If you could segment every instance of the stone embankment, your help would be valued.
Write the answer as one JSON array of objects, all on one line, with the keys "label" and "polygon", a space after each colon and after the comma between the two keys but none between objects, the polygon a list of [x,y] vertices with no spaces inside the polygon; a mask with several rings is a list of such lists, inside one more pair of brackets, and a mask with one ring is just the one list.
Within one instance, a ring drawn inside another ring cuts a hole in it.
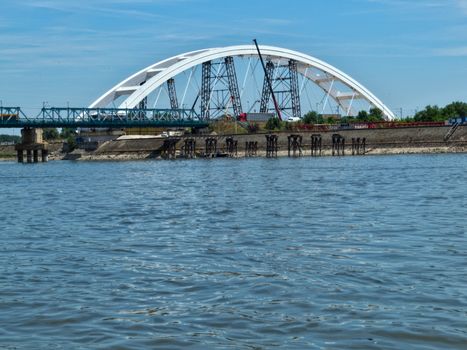
[{"label": "stone embankment", "polygon": [[461,126],[446,140],[450,127],[427,127],[388,129],[358,129],[318,132],[278,132],[273,134],[278,136],[276,143],[268,144],[267,134],[223,135],[186,135],[181,137],[167,138],[153,138],[118,140],[108,141],[98,147],[95,151],[89,152],[77,150],[67,158],[71,159],[92,160],[117,160],[159,158],[174,158],[183,157],[188,158],[226,156],[240,157],[251,156],[302,156],[310,156],[313,148],[315,155],[327,156],[336,155],[341,155],[343,150],[344,155],[361,154],[373,155],[380,154],[431,153],[444,153],[467,152],[467,126]]}]

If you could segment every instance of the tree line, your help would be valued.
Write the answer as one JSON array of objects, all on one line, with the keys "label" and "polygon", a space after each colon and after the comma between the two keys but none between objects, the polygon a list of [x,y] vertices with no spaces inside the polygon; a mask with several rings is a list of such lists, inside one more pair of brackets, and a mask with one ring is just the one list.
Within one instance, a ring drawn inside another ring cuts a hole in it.
[{"label": "tree line", "polygon": [[[418,122],[440,122],[448,120],[452,118],[464,117],[467,116],[467,103],[463,102],[454,102],[443,107],[433,106],[429,105],[422,110],[417,112],[414,116],[403,119],[400,121],[411,122],[413,121]],[[301,121],[306,124],[331,124],[353,122],[375,122],[384,121],[384,116],[382,111],[376,108],[374,108],[369,110],[369,112],[362,110],[356,116],[344,117],[338,119],[319,114],[315,111],[311,111],[304,115]]]}]

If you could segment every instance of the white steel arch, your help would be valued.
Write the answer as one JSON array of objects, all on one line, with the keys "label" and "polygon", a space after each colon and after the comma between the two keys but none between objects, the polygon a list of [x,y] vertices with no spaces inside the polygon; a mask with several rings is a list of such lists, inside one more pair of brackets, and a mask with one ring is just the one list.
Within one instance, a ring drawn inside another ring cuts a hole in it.
[{"label": "white steel arch", "polygon": [[[121,96],[126,95],[126,99],[120,104],[119,108],[134,108],[146,97],[171,78],[205,62],[230,56],[237,57],[258,57],[257,51],[254,45],[244,45],[219,48],[214,48],[194,51],[175,56],[159,62],[145,68],[119,83],[91,104],[89,108],[104,108]],[[388,121],[395,118],[393,112],[365,87],[348,75],[331,65],[314,57],[295,51],[277,47],[267,46],[260,46],[261,53],[267,59],[286,59],[298,61],[298,72],[313,82],[322,89],[341,106],[345,109],[350,108],[345,102],[357,99],[364,99],[373,106],[381,110]],[[343,93],[334,88],[334,81],[338,81],[350,88],[350,92]],[[325,73],[324,76],[317,76],[310,73],[310,66]]]}]

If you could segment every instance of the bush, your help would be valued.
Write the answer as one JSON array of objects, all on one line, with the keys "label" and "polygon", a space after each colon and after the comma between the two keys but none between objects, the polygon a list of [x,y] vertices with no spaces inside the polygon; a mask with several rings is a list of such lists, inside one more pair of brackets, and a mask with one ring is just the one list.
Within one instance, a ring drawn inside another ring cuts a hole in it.
[{"label": "bush", "polygon": [[251,121],[248,125],[248,132],[251,133],[257,133],[259,129],[259,125],[256,123],[251,123]]},{"label": "bush", "polygon": [[76,149],[77,145],[76,140],[74,135],[69,135],[66,140],[66,142],[68,146],[68,152],[71,152]]},{"label": "bush", "polygon": [[324,122],[323,116],[314,111],[310,111],[303,116],[302,120],[304,124],[323,124]]},{"label": "bush", "polygon": [[61,136],[56,128],[46,128],[44,129],[43,130],[43,139],[46,140],[54,140],[59,138]]},{"label": "bush", "polygon": [[282,126],[282,124],[280,120],[276,117],[273,117],[268,120],[265,126],[266,129],[269,130],[280,130]]}]

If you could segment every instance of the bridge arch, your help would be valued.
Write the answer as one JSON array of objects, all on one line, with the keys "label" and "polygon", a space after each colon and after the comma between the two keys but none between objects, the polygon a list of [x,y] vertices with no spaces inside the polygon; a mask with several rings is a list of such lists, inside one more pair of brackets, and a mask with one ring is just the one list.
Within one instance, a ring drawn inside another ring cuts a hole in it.
[{"label": "bridge arch", "polygon": [[[119,108],[135,108],[150,94],[170,79],[197,66],[209,61],[229,57],[258,57],[257,51],[254,45],[243,45],[199,50],[177,55],[149,66],[143,69],[119,83],[91,104],[89,108],[104,108],[122,96],[126,96],[123,102],[120,102]],[[341,107],[348,109],[354,99],[362,99],[368,102],[370,106],[380,109],[388,121],[394,119],[394,114],[387,106],[364,86],[342,71],[331,65],[314,57],[293,50],[270,46],[260,46],[261,53],[268,60],[287,59],[297,61],[297,71],[305,78],[311,81],[321,89]],[[349,91],[343,93],[333,86],[335,81],[339,82],[347,87]],[[324,73],[323,75],[311,74],[309,68],[315,68]]]}]

